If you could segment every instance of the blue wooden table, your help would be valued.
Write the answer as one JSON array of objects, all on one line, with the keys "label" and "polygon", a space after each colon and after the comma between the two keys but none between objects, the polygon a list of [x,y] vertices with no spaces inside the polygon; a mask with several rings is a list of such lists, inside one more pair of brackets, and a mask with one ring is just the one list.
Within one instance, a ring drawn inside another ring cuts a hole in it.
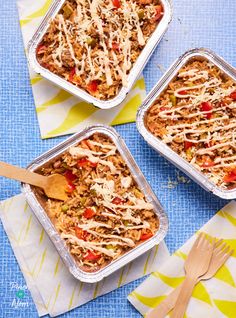
[{"label": "blue wooden table", "polygon": [[[1,85],[0,106],[0,159],[24,167],[34,158],[57,143],[64,138],[41,141],[29,79],[26,59],[24,53],[15,0],[0,0],[1,7],[0,32],[0,81]],[[163,69],[167,68],[177,57],[190,48],[197,47],[206,47],[211,49],[222,56],[236,67],[236,21],[235,17],[236,7],[236,1],[228,0],[174,0],[174,18],[168,31],[153,55],[144,72],[148,92],[160,77]],[[123,136],[131,151],[164,207],[169,217],[170,226],[166,241],[171,252],[183,244],[196,230],[213,216],[215,212],[227,202],[205,191],[193,182],[186,183],[170,182],[178,180],[178,170],[150,149],[137,132],[135,124],[128,124],[117,127],[118,132]],[[0,225],[0,318],[14,317],[23,318],[30,318],[37,317],[37,312],[27,289],[23,300],[26,304],[25,308],[18,307],[12,303],[16,295],[16,286],[23,286],[25,282],[18,266],[3,228]],[[139,284],[141,280],[130,284],[62,316],[65,317],[79,317],[84,318],[141,317],[126,300],[127,295]],[[19,193],[20,189],[16,182],[0,178],[0,200],[5,199]]]}]

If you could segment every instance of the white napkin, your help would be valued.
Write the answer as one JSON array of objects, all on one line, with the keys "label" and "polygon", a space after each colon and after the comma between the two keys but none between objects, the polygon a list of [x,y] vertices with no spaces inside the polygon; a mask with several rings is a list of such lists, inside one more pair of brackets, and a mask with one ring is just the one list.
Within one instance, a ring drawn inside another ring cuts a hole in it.
[{"label": "white napkin", "polygon": [[[199,283],[195,288],[186,312],[185,318],[236,318],[236,202],[232,201],[220,211],[207,223],[199,231],[207,234],[212,237],[221,238],[234,250],[233,254],[212,279]],[[134,291],[128,297],[129,300],[141,314],[145,315],[150,309],[156,306],[176,287],[184,280],[184,262],[189,251],[196,238],[195,234],[191,239],[186,242],[182,247],[164,262],[157,272],[153,273]]]},{"label": "white napkin", "polygon": [[0,216],[5,230],[7,234],[16,257],[25,278],[28,288],[30,291],[40,317],[48,313],[52,316],[55,316],[64,313],[89,301],[118,288],[123,285],[147,274],[157,269],[158,267],[169,255],[167,248],[164,242],[154,248],[148,252],[100,282],[93,284],[83,283],[75,279],[69,272],[61,260],[59,255],[54,246],[26,202],[23,195],[18,195],[1,203]]}]

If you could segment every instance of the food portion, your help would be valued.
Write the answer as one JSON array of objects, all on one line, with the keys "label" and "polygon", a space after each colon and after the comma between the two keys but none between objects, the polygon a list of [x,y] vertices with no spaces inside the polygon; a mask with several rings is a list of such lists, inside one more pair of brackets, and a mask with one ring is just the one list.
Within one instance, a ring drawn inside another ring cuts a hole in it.
[{"label": "food portion", "polygon": [[68,179],[68,199],[64,202],[47,198],[45,208],[49,216],[81,269],[88,272],[94,272],[102,268],[128,251],[152,237],[157,231],[159,227],[159,221],[154,211],[151,203],[147,202],[143,194],[135,182],[125,162],[118,151],[114,143],[105,135],[96,133],[87,139],[82,141],[76,146],[72,147],[58,159],[46,167],[41,168],[39,172],[44,175],[48,175],[56,173],[62,174]]},{"label": "food portion", "polygon": [[217,67],[208,61],[204,61],[194,60],[186,64],[178,73],[175,79],[170,82],[168,86],[149,109],[146,116],[146,126],[154,136],[159,138],[176,152],[204,174],[216,185],[224,189],[231,189],[236,187],[236,146],[235,142],[236,122],[236,85],[234,81]]},{"label": "food portion", "polygon": [[122,86],[127,86],[127,77],[131,69],[154,30],[163,16],[163,8],[160,0],[67,0],[57,15],[51,22],[48,29],[36,51],[38,62],[44,67],[97,98],[103,100],[109,100],[117,95]]}]

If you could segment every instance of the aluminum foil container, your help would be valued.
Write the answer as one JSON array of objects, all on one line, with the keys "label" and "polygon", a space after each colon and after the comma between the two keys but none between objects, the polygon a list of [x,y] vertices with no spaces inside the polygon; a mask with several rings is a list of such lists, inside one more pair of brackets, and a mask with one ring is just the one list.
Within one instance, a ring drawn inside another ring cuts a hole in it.
[{"label": "aluminum foil container", "polygon": [[85,129],[66,140],[34,160],[28,167],[29,171],[34,171],[46,165],[51,161],[59,157],[72,146],[78,144],[80,141],[89,137],[95,133],[100,133],[105,135],[113,141],[124,160],[129,168],[134,179],[145,196],[148,202],[152,203],[156,214],[159,219],[159,228],[155,235],[150,239],[134,248],[116,260],[96,272],[87,272],[80,269],[65,243],[65,242],[60,236],[47,214],[43,206],[43,199],[35,190],[35,188],[27,184],[22,184],[22,191],[24,194],[29,205],[51,239],[65,264],[73,276],[81,281],[91,283],[97,282],[109,275],[149,250],[164,239],[168,228],[168,220],[158,200],[133,158],[130,152],[122,139],[113,128],[102,125],[96,125]]},{"label": "aluminum foil container", "polygon": [[197,59],[210,61],[224,73],[235,81],[236,81],[236,70],[223,59],[212,51],[204,48],[197,48],[188,51],[177,59],[161,78],[145,99],[139,109],[137,115],[137,127],[140,133],[150,146],[152,147],[164,157],[171,162],[206,190],[213,193],[218,196],[225,199],[232,199],[236,198],[236,189],[229,190],[221,188],[212,182],[201,172],[171,149],[171,148],[150,132],[146,126],[145,121],[146,114],[149,108],[159,96],[167,87],[170,82],[174,79],[180,69],[189,62]]},{"label": "aluminum foil container", "polygon": [[57,75],[51,72],[39,64],[36,57],[36,50],[43,37],[47,30],[51,20],[55,17],[63,5],[66,0],[54,0],[54,1],[34,35],[30,41],[27,49],[29,62],[34,71],[75,96],[102,109],[109,109],[119,105],[125,98],[139,76],[149,59],[151,55],[165,33],[172,18],[172,7],[171,0],[161,0],[164,10],[164,14],[156,29],[151,36],[134,64],[128,77],[128,82],[127,87],[122,87],[117,96],[108,100],[100,100],[94,97],[82,89],[79,88]]}]

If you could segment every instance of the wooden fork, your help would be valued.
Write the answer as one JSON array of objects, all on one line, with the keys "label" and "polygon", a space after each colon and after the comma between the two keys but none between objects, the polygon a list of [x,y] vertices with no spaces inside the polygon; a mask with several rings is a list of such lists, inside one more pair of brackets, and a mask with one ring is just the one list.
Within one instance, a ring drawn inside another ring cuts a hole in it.
[{"label": "wooden fork", "polygon": [[190,298],[194,287],[200,277],[206,273],[209,267],[212,256],[214,245],[202,234],[200,234],[193,246],[185,262],[185,268],[186,276],[185,280],[182,285],[174,308],[172,313],[171,318],[182,318],[185,312]]},{"label": "wooden fork", "polygon": [[[201,280],[207,280],[213,277],[216,273],[232,254],[233,250],[224,243],[222,245],[222,240],[220,240],[216,242],[213,252],[210,264],[208,270],[203,276],[199,277],[197,283]],[[156,307],[150,311],[146,314],[145,318],[164,318],[167,316],[168,312],[172,310],[174,308],[175,304],[180,292],[182,284],[175,289]]]}]

